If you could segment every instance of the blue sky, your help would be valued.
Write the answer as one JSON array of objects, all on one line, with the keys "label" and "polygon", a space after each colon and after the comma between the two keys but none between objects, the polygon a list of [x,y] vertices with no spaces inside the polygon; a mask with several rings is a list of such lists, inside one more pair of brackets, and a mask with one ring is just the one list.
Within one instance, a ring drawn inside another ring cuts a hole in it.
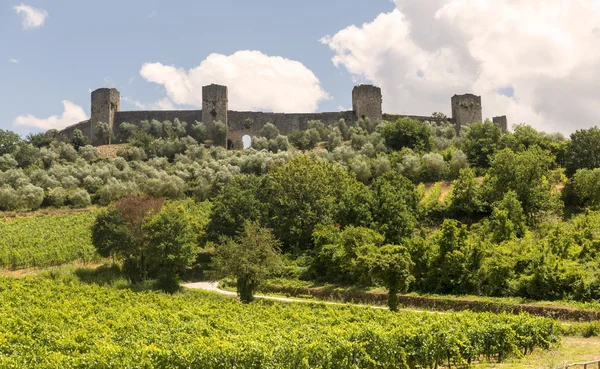
[{"label": "blue sky", "polygon": [[0,126],[24,134],[32,130],[69,125],[89,115],[90,90],[102,87],[117,87],[122,93],[122,110],[151,109],[188,109],[200,106],[202,84],[219,83],[229,86],[230,109],[295,112],[332,111],[351,108],[351,88],[358,83],[372,83],[382,88],[384,111],[390,113],[426,115],[436,111],[450,113],[450,97],[455,94],[472,93],[482,96],[484,118],[507,114],[509,123],[527,123],[542,131],[566,133],[597,125],[600,106],[597,87],[600,77],[600,0],[275,0],[161,1],[157,0],[97,1],[3,0],[0,9]]},{"label": "blue sky", "polygon": [[[0,11],[0,98],[3,102],[0,111],[0,128],[15,130],[23,134],[36,129],[27,127],[12,127],[16,116],[30,114],[40,118],[62,114],[61,101],[67,100],[82,107],[89,116],[89,90],[101,87],[117,87],[123,96],[148,103],[158,100],[166,94],[163,86],[145,81],[140,75],[140,69],[145,62],[158,62],[188,69],[196,66],[211,53],[229,55],[241,50],[258,50],[267,55],[280,56],[301,62],[317,76],[323,89],[331,96],[330,100],[320,101],[318,111],[337,110],[339,106],[350,107],[353,77],[343,69],[336,68],[331,61],[333,52],[318,40],[347,26],[372,20],[377,14],[394,9],[394,4],[388,0],[327,0],[284,1],[278,0],[240,1],[229,0],[209,1],[117,1],[113,0],[91,1],[70,0],[56,1],[29,0],[24,4],[47,12],[48,16],[40,27],[27,29],[22,27],[23,16],[13,9],[21,2],[3,1]],[[122,110],[135,110],[136,106],[130,100],[122,101]],[[194,108],[188,104],[182,104],[182,108]]]}]

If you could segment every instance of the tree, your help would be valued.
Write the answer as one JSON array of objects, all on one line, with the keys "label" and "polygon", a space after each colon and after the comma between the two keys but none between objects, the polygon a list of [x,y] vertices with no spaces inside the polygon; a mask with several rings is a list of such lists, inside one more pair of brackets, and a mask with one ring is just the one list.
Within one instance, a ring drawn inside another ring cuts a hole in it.
[{"label": "tree", "polygon": [[385,286],[388,290],[388,306],[391,311],[397,311],[398,307],[398,299],[397,294],[407,291],[410,284],[414,279],[409,271],[414,266],[408,251],[404,246],[392,245],[386,245],[379,248],[372,248],[370,253],[364,258],[364,262],[369,266],[370,273],[374,279],[382,281]]},{"label": "tree", "polygon": [[70,142],[74,149],[77,150],[81,147],[88,145],[92,144],[91,143],[88,137],[83,134],[81,130],[77,129],[76,128],[73,132],[73,136],[71,137]]},{"label": "tree", "polygon": [[451,293],[464,293],[470,290],[468,277],[469,265],[468,261],[469,251],[467,248],[468,238],[468,233],[466,227],[455,220],[449,219],[445,219],[442,228],[434,238],[438,248],[438,254],[433,261],[430,271],[428,289],[433,292],[446,294]]},{"label": "tree", "polygon": [[269,140],[272,140],[276,138],[280,134],[279,130],[274,124],[269,122],[264,125],[260,132],[262,136]]},{"label": "tree", "polygon": [[374,221],[379,232],[385,235],[386,242],[393,244],[399,244],[404,239],[411,236],[416,224],[416,216],[419,199],[415,190],[414,186],[409,180],[398,173],[393,171],[386,173],[375,180],[372,187],[374,199],[374,210],[373,208]]},{"label": "tree", "polygon": [[427,152],[431,151],[432,143],[432,132],[430,126],[417,120],[407,118],[397,119],[396,122],[385,124],[381,130],[381,134],[385,140],[386,145],[394,150],[399,150],[405,147],[418,151]]},{"label": "tree", "polygon": [[466,154],[471,165],[478,168],[488,168],[490,164],[488,159],[498,150],[502,133],[501,129],[497,125],[487,119],[484,123],[479,122],[469,125],[468,131],[462,146],[462,151]]},{"label": "tree", "polygon": [[472,216],[477,212],[481,211],[483,203],[482,202],[480,186],[476,179],[475,174],[470,168],[460,170],[459,178],[452,183],[452,191],[450,195],[450,210],[455,217],[464,217],[469,220],[472,220]]},{"label": "tree", "polygon": [[192,125],[193,137],[198,141],[196,142],[203,143],[208,137],[208,131],[205,124],[201,122],[196,121],[194,125]]},{"label": "tree", "polygon": [[364,202],[366,195],[352,189],[360,187],[360,182],[350,176],[348,172],[332,163],[301,155],[284,164],[277,167],[266,176],[264,186],[260,191],[258,199],[266,205],[266,214],[265,221],[283,245],[284,251],[299,250],[304,250],[312,248],[312,235],[314,228],[317,224],[331,224],[345,222],[343,217],[348,217],[354,219],[370,219],[369,208]]},{"label": "tree", "polygon": [[600,167],[600,130],[597,126],[592,128],[579,130],[571,134],[571,141],[568,145],[566,151],[566,175],[571,176],[579,169],[594,169]]},{"label": "tree", "polygon": [[227,184],[213,200],[213,207],[211,219],[207,227],[207,235],[210,240],[217,241],[221,236],[234,237],[242,227],[245,221],[260,221],[265,216],[265,204],[257,198],[260,189],[263,183],[263,177],[258,177],[251,175],[241,175],[233,178],[231,182]]},{"label": "tree", "polygon": [[227,147],[226,136],[227,138],[228,128],[226,124],[220,121],[216,121],[213,125],[212,136],[213,141],[215,145],[226,147]]},{"label": "tree", "polygon": [[490,218],[490,229],[492,236],[492,241],[498,243],[518,237],[522,237],[525,233],[526,227],[526,219],[524,215],[522,206],[517,197],[517,194],[513,191],[508,191],[502,200],[497,202],[492,205],[492,214]]},{"label": "tree", "polygon": [[364,263],[364,258],[371,249],[380,247],[384,241],[384,236],[368,228],[349,226],[342,230],[334,225],[318,225],[313,233],[313,237],[316,249],[316,257],[313,261],[312,266],[314,277],[325,281],[350,284],[359,283],[370,284],[371,280],[369,273],[368,265]]},{"label": "tree", "polygon": [[40,148],[45,147],[49,147],[52,143],[56,141],[56,137],[60,135],[57,129],[52,129],[44,133],[40,132],[36,133],[31,133],[26,136],[26,141],[36,147]]},{"label": "tree", "polygon": [[297,130],[293,130],[288,136],[288,138],[291,144],[295,147],[301,150],[305,150],[305,149],[309,148],[309,139],[308,135],[306,131]]},{"label": "tree", "polygon": [[195,261],[196,252],[195,235],[190,221],[184,208],[180,206],[169,204],[143,224],[143,230],[147,236],[148,248],[148,263],[149,271],[157,274],[159,288],[167,292],[173,293],[180,289],[180,274]]},{"label": "tree", "polygon": [[108,123],[98,122],[95,128],[97,137],[102,144],[106,144],[110,145],[114,137],[113,129],[112,128]]},{"label": "tree", "polygon": [[574,195],[577,200],[577,204],[592,209],[598,209],[600,206],[600,167],[592,170],[583,168],[585,169],[578,169],[573,176],[571,186],[570,186]]},{"label": "tree", "polygon": [[143,225],[146,218],[159,212],[163,205],[165,200],[152,198],[145,196],[132,196],[120,200],[105,210],[99,213],[92,228],[92,242],[100,255],[106,257],[112,256],[122,259],[124,263],[123,268],[125,273],[132,282],[139,282],[145,280],[147,275],[147,250],[148,244]]},{"label": "tree", "polygon": [[487,201],[493,203],[502,199],[507,191],[511,190],[515,192],[530,223],[534,222],[543,212],[557,212],[562,208],[557,194],[553,192],[553,186],[548,180],[550,173],[550,168],[554,160],[550,153],[542,150],[536,145],[524,151],[516,153],[509,149],[502,150],[495,154],[490,163],[490,167],[484,183]]},{"label": "tree", "polygon": [[0,156],[7,154],[13,154],[22,140],[18,134],[14,132],[8,130],[4,130],[0,129]]},{"label": "tree", "polygon": [[260,227],[259,222],[247,221],[235,238],[224,237],[216,250],[212,263],[214,273],[213,278],[231,277],[236,278],[238,295],[243,303],[249,303],[253,301],[254,290],[269,276],[282,268],[282,261],[279,253],[279,242],[269,229]]}]

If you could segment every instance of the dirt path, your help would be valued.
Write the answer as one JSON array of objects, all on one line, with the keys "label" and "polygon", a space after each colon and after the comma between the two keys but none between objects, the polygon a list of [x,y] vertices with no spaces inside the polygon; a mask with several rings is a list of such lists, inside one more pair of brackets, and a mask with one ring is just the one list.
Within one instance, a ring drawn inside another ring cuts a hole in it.
[{"label": "dirt path", "polygon": [[[339,306],[348,305],[365,307],[369,307],[379,309],[388,309],[384,306],[375,306],[360,304],[352,304],[335,302],[303,299],[281,297],[261,295],[255,295],[254,297],[256,298],[268,300],[286,302],[309,303],[317,304],[336,305],[341,305]],[[195,283],[191,283],[183,284],[183,288],[184,287],[191,289],[199,289],[212,292],[216,292],[224,295],[231,296],[237,296],[237,292],[227,291],[218,288],[218,282],[197,282]],[[409,311],[424,312],[420,310],[411,310]]]}]

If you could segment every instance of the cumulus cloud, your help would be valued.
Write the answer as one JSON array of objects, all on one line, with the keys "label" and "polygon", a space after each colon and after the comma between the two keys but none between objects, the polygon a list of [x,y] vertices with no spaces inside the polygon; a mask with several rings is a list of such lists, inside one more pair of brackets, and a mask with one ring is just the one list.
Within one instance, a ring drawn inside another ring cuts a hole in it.
[{"label": "cumulus cloud", "polygon": [[42,26],[48,16],[48,12],[42,9],[37,9],[30,6],[23,4],[18,5],[14,7],[16,13],[22,15],[22,25],[24,29],[38,28]]},{"label": "cumulus cloud", "polygon": [[176,104],[184,104],[198,106],[202,106],[202,86],[214,83],[228,86],[230,109],[235,110],[261,110],[281,112],[312,112],[317,110],[319,102],[329,98],[328,94],[323,90],[317,77],[300,62],[276,56],[269,56],[257,51],[239,51],[231,55],[211,54],[196,67],[189,70],[159,63],[144,63],[139,74],[147,81],[163,85],[170,100]]},{"label": "cumulus cloud", "polygon": [[9,62],[14,64],[18,64],[19,62],[18,60],[13,58],[9,58],[8,62],[9,60]]},{"label": "cumulus cloud", "polygon": [[67,100],[62,101],[64,109],[63,113],[60,116],[56,115],[51,116],[48,118],[38,118],[30,114],[19,116],[14,120],[13,125],[37,128],[44,130],[55,129],[62,129],[66,127],[80,122],[89,119],[81,106],[75,104]]},{"label": "cumulus cloud", "polygon": [[435,111],[450,112],[450,96],[456,93],[472,92],[483,96],[484,117],[507,114],[511,123],[525,122],[539,129],[566,133],[596,124],[596,117],[600,108],[600,100],[596,98],[596,83],[600,78],[600,51],[597,47],[600,40],[600,0],[435,0],[423,1],[395,0],[396,9],[360,26],[351,26],[321,40],[334,52],[333,62],[336,66],[346,68],[357,80],[371,82],[381,86],[384,97],[384,107],[387,112],[425,114]]},{"label": "cumulus cloud", "polygon": [[127,96],[123,96],[122,99],[125,102],[127,102],[135,106],[139,110],[175,110],[175,106],[172,101],[168,98],[163,98],[153,103],[143,103],[138,100],[133,99]]}]

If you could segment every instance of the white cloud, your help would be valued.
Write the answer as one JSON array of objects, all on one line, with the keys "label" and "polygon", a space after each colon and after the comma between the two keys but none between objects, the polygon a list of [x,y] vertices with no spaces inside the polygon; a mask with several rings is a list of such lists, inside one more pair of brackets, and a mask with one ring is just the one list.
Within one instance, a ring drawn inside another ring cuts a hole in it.
[{"label": "white cloud", "polygon": [[14,120],[13,125],[18,126],[23,126],[42,129],[42,130],[57,129],[62,129],[66,127],[80,122],[89,119],[81,106],[79,106],[65,99],[62,103],[64,107],[64,110],[61,116],[55,115],[48,118],[38,118],[30,114],[19,116]]},{"label": "white cloud", "polygon": [[143,103],[127,96],[123,96],[121,101],[127,102],[133,105],[136,109],[141,110],[175,110],[175,106],[172,101],[168,98],[163,98],[153,103]]},{"label": "white cloud", "polygon": [[158,13],[156,12],[158,11],[154,10],[148,15],[148,18],[152,18],[156,17]]},{"label": "white cloud", "polygon": [[[428,114],[434,111],[450,112],[450,96],[456,93],[472,92],[483,96],[484,117],[507,114],[511,123],[526,122],[541,130],[569,132],[596,124],[600,103],[597,97],[596,82],[600,76],[600,0],[433,0],[427,1],[395,0],[396,8],[359,27],[351,26],[321,40],[334,52],[333,62],[336,66],[346,68],[358,81],[370,81],[382,87],[385,112]],[[504,96],[498,91],[510,87],[514,88],[514,96]]]},{"label": "white cloud", "polygon": [[9,58],[8,62],[9,61],[11,63],[18,64],[19,62],[18,60],[13,58]]},{"label": "white cloud", "polygon": [[37,9],[27,5],[23,4],[14,7],[16,13],[22,15],[22,25],[24,29],[28,29],[41,27],[44,23],[48,15],[47,11],[41,9]]},{"label": "white cloud", "polygon": [[184,104],[198,106],[202,106],[202,86],[214,83],[228,86],[230,109],[235,110],[263,110],[281,112],[312,112],[317,110],[319,102],[330,97],[322,88],[317,77],[301,63],[281,57],[266,55],[258,51],[239,51],[231,55],[211,54],[196,67],[188,70],[158,63],[144,63],[139,74],[147,81],[163,85],[169,98],[176,104]]}]

